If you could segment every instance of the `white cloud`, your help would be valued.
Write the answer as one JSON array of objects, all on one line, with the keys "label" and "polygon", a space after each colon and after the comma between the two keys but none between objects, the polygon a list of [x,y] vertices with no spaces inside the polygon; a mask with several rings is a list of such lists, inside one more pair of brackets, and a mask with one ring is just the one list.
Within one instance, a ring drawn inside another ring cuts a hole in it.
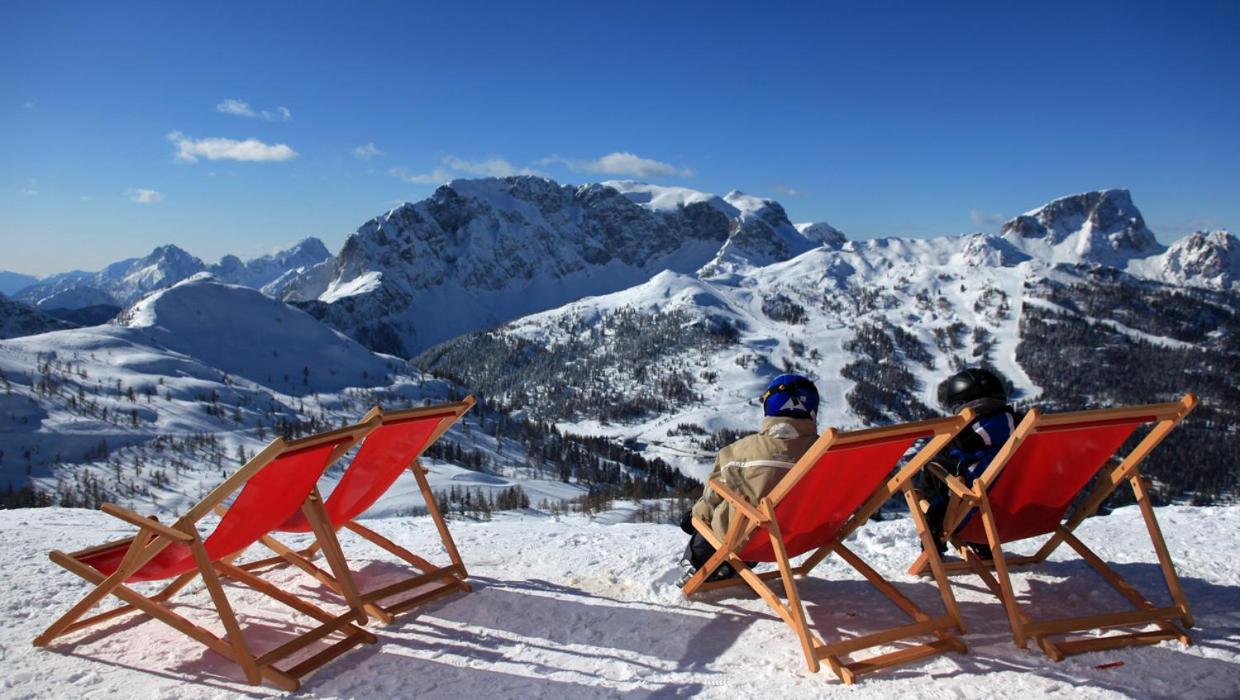
[{"label": "white cloud", "polygon": [[216,105],[215,110],[220,113],[253,118],[259,115],[244,101],[236,99],[226,99]]},{"label": "white cloud", "polygon": [[777,193],[784,196],[795,197],[800,195],[801,193],[798,189],[780,184],[775,184],[772,189]]},{"label": "white cloud", "polygon": [[28,110],[32,110],[36,108],[38,104],[38,100],[35,98],[27,98],[23,103],[23,107]]},{"label": "white cloud", "polygon": [[449,171],[443,168],[435,168],[432,172],[423,174],[411,174],[404,168],[394,167],[388,170],[388,175],[399,178],[411,184],[441,184],[451,179],[452,175]]},{"label": "white cloud", "polygon": [[394,167],[387,170],[388,175],[399,178],[411,184],[442,184],[457,176],[468,175],[483,177],[505,177],[517,175],[542,175],[539,171],[526,167],[517,167],[501,157],[492,157],[484,160],[474,161],[462,159],[455,156],[448,156],[442,159],[441,164],[428,173],[411,173],[404,167]]},{"label": "white cloud", "polygon": [[1000,213],[990,213],[977,209],[970,209],[970,220],[973,225],[982,226],[1000,226],[1009,219],[1004,215]]},{"label": "white cloud", "polygon": [[130,188],[123,193],[128,197],[130,201],[141,204],[155,204],[161,202],[163,198],[162,194],[155,190],[142,188]]},{"label": "white cloud", "polygon": [[24,197],[33,197],[39,194],[37,187],[38,180],[34,178],[27,178],[27,186],[18,188],[18,193]]},{"label": "white cloud", "polygon": [[373,158],[384,154],[381,150],[377,148],[373,142],[370,142],[353,148],[351,152],[354,157],[363,160],[369,160]]},{"label": "white cloud", "polygon": [[493,157],[479,161],[470,161],[451,156],[443,158],[443,164],[455,171],[467,174],[488,177],[506,177],[514,175],[538,175],[538,172],[529,168],[517,168],[503,158]]},{"label": "white cloud", "polygon": [[678,166],[668,163],[642,157],[630,152],[614,152],[592,160],[579,160],[553,156],[540,160],[539,164],[560,163],[574,171],[614,175],[626,175],[644,178],[658,176],[676,176],[689,177],[695,174],[692,169]]},{"label": "white cloud", "polygon": [[249,118],[261,118],[267,121],[292,121],[291,111],[286,107],[280,106],[272,110],[265,110],[257,111],[246,102],[242,100],[230,98],[224,100],[215,106],[215,110],[220,113]]},{"label": "white cloud", "polygon": [[298,153],[286,144],[267,144],[253,138],[241,141],[220,137],[193,139],[179,132],[171,132],[167,137],[177,148],[176,159],[193,163],[203,156],[209,160],[231,160],[255,162],[287,161],[297,157]]},{"label": "white cloud", "polygon": [[89,202],[93,201],[94,197],[91,195],[81,195],[79,198],[81,202]]}]

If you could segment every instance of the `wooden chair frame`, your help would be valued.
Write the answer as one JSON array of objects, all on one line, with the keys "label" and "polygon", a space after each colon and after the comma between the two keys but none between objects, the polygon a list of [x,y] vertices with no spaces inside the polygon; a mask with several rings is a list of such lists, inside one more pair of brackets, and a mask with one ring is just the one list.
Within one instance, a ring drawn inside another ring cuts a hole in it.
[{"label": "wooden chair frame", "polygon": [[[467,583],[468,573],[426,478],[428,472],[417,459],[423,451],[437,440],[475,404],[475,399],[470,396],[457,403],[386,412],[376,405],[362,420],[397,421],[453,410],[457,413],[452,419],[442,421],[407,468],[413,473],[451,563],[447,566],[438,567],[354,520],[342,523],[328,523],[334,531],[345,529],[365,539],[421,571],[418,575],[377,589],[360,594],[364,609],[368,615],[388,625],[400,614],[457,591],[470,592],[473,588]],[[253,570],[283,563],[291,564],[319,581],[338,594],[345,594],[338,578],[310,561],[323,546],[318,540],[305,549],[295,550],[269,534],[259,541],[277,555],[243,565],[242,569]],[[440,584],[415,596],[384,606],[381,601],[435,581]]]},{"label": "wooden chair frame", "polygon": [[[972,410],[957,416],[886,427],[847,432],[828,428],[767,496],[754,505],[718,480],[709,480],[707,485],[732,505],[735,511],[725,538],[718,538],[709,524],[695,517],[692,525],[718,550],[685,584],[682,592],[687,596],[707,590],[747,583],[797,635],[810,672],[818,672],[822,659],[845,684],[853,684],[860,675],[950,651],[967,654],[967,647],[958,635],[964,634],[964,625],[922,511],[917,507],[911,483],[916,474],[972,420]],[[792,567],[776,515],[777,505],[815,465],[821,456],[832,449],[902,435],[933,434],[920,451],[882,485],[847,519],[831,540],[820,546],[798,566]],[[795,578],[803,578],[833,552],[859,572],[870,584],[913,619],[912,623],[827,644],[810,630]],[[945,614],[933,618],[842,543],[896,493],[904,495],[924,549],[939,589]],[[738,555],[760,527],[767,529],[778,569],[756,574]],[[937,640],[851,662],[846,657],[874,647],[926,635],[937,636]],[[707,583],[706,578],[724,563],[729,563],[740,577]],[[788,603],[783,602],[766,582],[781,579]]]},{"label": "wooden chair frame", "polygon": [[[945,535],[945,539],[958,549],[964,561],[949,563],[944,567],[949,574],[968,572],[977,574],[1005,608],[1016,645],[1025,649],[1030,638],[1053,660],[1060,661],[1069,655],[1177,639],[1187,646],[1192,641],[1176,622],[1192,629],[1194,622],[1148,495],[1148,483],[1139,472],[1144,459],[1199,402],[1191,392],[1177,402],[1110,409],[1049,414],[1031,409],[982,475],[968,488],[960,479],[938,468],[930,471],[945,482],[952,493],[945,519],[944,533],[955,533],[972,511],[981,518],[993,558],[984,561],[954,534]],[[1107,472],[1104,464],[1089,496],[1032,556],[1007,557],[998,536],[999,529],[987,493],[1026,438],[1044,428],[1147,417],[1155,425],[1119,464]],[[1132,604],[1135,610],[1036,622],[1017,601],[1009,571],[1011,567],[1043,563],[1063,542],[1069,545],[1111,586]],[[1075,536],[1076,527],[1095,513],[1105,500],[1125,482],[1131,487],[1155,551],[1173,606],[1157,607]],[[1159,629],[1099,637],[1065,638],[1072,633],[1149,625],[1153,624]],[[908,573],[925,575],[931,562],[924,554],[915,561]],[[1064,636],[1059,642],[1051,637]]]},{"label": "wooden chair frame", "polygon": [[[161,621],[241,666],[249,683],[256,685],[265,680],[286,691],[299,690],[301,678],[360,643],[374,644],[378,638],[355,623],[366,624],[362,602],[328,522],[316,487],[301,507],[322,543],[324,554],[341,582],[350,611],[336,616],[287,592],[232,563],[242,552],[211,562],[198,529],[199,522],[283,453],[349,438],[330,453],[328,465],[337,460],[363,436],[380,424],[377,418],[363,423],[291,441],[277,438],[170,526],[114,504],[104,504],[101,510],[139,528],[137,536],[70,553],[54,550],[48,555],[52,561],[96,586],[32,642],[39,648],[60,637],[138,610]],[[225,577],[235,580],[321,623],[259,657],[250,650],[221,582]],[[174,578],[159,592],[149,597],[124,584],[126,580],[173,542],[190,547],[197,568]],[[198,576],[202,578],[227,637],[221,637],[169,609],[170,599]],[[117,571],[107,576],[81,560],[85,556],[119,546],[128,545]],[[288,669],[280,670],[275,664],[336,632],[344,637]],[[82,616],[111,594],[125,604],[82,620]]]}]

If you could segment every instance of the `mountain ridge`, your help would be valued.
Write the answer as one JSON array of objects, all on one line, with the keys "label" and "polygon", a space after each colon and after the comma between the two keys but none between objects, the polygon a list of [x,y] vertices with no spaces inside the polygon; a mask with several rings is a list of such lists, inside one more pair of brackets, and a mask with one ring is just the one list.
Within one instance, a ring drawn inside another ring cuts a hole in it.
[{"label": "mountain ridge", "polygon": [[318,238],[309,237],[284,250],[243,261],[235,255],[227,255],[211,266],[174,244],[159,245],[145,256],[117,261],[96,272],[75,271],[51,275],[19,290],[13,297],[37,308],[73,310],[91,306],[127,306],[150,292],[173,285],[201,272],[209,272],[222,281],[262,289],[272,296],[279,294],[290,277],[290,272],[297,272],[332,256]]}]

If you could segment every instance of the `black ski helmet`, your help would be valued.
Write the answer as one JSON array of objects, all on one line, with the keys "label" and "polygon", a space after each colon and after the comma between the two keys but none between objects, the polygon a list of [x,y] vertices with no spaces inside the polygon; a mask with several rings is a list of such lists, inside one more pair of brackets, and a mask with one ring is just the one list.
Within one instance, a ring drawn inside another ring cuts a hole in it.
[{"label": "black ski helmet", "polygon": [[939,404],[945,409],[953,413],[958,412],[967,403],[986,398],[995,399],[1006,402],[1007,396],[1006,389],[1001,379],[993,372],[984,368],[968,368],[958,372],[945,380],[939,385],[937,393]]}]

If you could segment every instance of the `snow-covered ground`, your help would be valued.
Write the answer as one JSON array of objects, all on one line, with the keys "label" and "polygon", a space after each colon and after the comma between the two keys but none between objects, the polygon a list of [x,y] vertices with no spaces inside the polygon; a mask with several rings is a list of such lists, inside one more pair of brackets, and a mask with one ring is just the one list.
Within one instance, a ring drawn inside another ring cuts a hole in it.
[{"label": "snow-covered ground", "polygon": [[[668,525],[607,524],[582,518],[506,517],[490,522],[451,523],[475,591],[441,600],[388,627],[375,627],[380,643],[352,651],[305,680],[301,693],[307,697],[714,697],[1034,697],[1069,693],[1072,697],[1235,698],[1240,687],[1240,565],[1234,556],[1240,524],[1240,507],[1195,508],[1171,505],[1157,512],[1198,624],[1189,649],[1173,643],[1080,655],[1056,664],[1037,651],[1015,648],[1001,607],[972,577],[955,580],[967,629],[968,656],[946,655],[865,679],[846,688],[828,671],[809,674],[794,635],[752,593],[717,591],[687,602],[674,586],[676,558],[686,537]],[[247,686],[236,666],[157,622],[125,618],[36,650],[29,641],[85,592],[87,585],[47,560],[46,551],[92,545],[127,530],[103,514],[77,509],[0,511],[0,584],[0,697],[103,697],[197,698],[276,695],[272,688]],[[826,640],[904,622],[901,614],[845,565],[829,559],[801,587],[812,622]],[[1017,595],[1048,615],[1085,613],[1125,605],[1084,563],[1063,553],[1036,573],[1016,573]],[[1136,508],[1128,507],[1085,523],[1081,537],[1157,603],[1166,598],[1158,568]],[[927,610],[938,610],[933,585],[902,573],[918,551],[908,519],[894,519],[861,527],[851,546]],[[289,619],[276,604],[230,584],[228,593],[261,650],[276,643]],[[413,550],[442,557],[432,525],[426,518],[381,518],[368,524]],[[398,573],[391,562],[359,539],[345,537],[343,544],[364,586]],[[206,592],[192,586],[176,610],[197,620],[208,620]],[[319,590],[289,570],[268,574],[286,590],[317,599]]]}]

